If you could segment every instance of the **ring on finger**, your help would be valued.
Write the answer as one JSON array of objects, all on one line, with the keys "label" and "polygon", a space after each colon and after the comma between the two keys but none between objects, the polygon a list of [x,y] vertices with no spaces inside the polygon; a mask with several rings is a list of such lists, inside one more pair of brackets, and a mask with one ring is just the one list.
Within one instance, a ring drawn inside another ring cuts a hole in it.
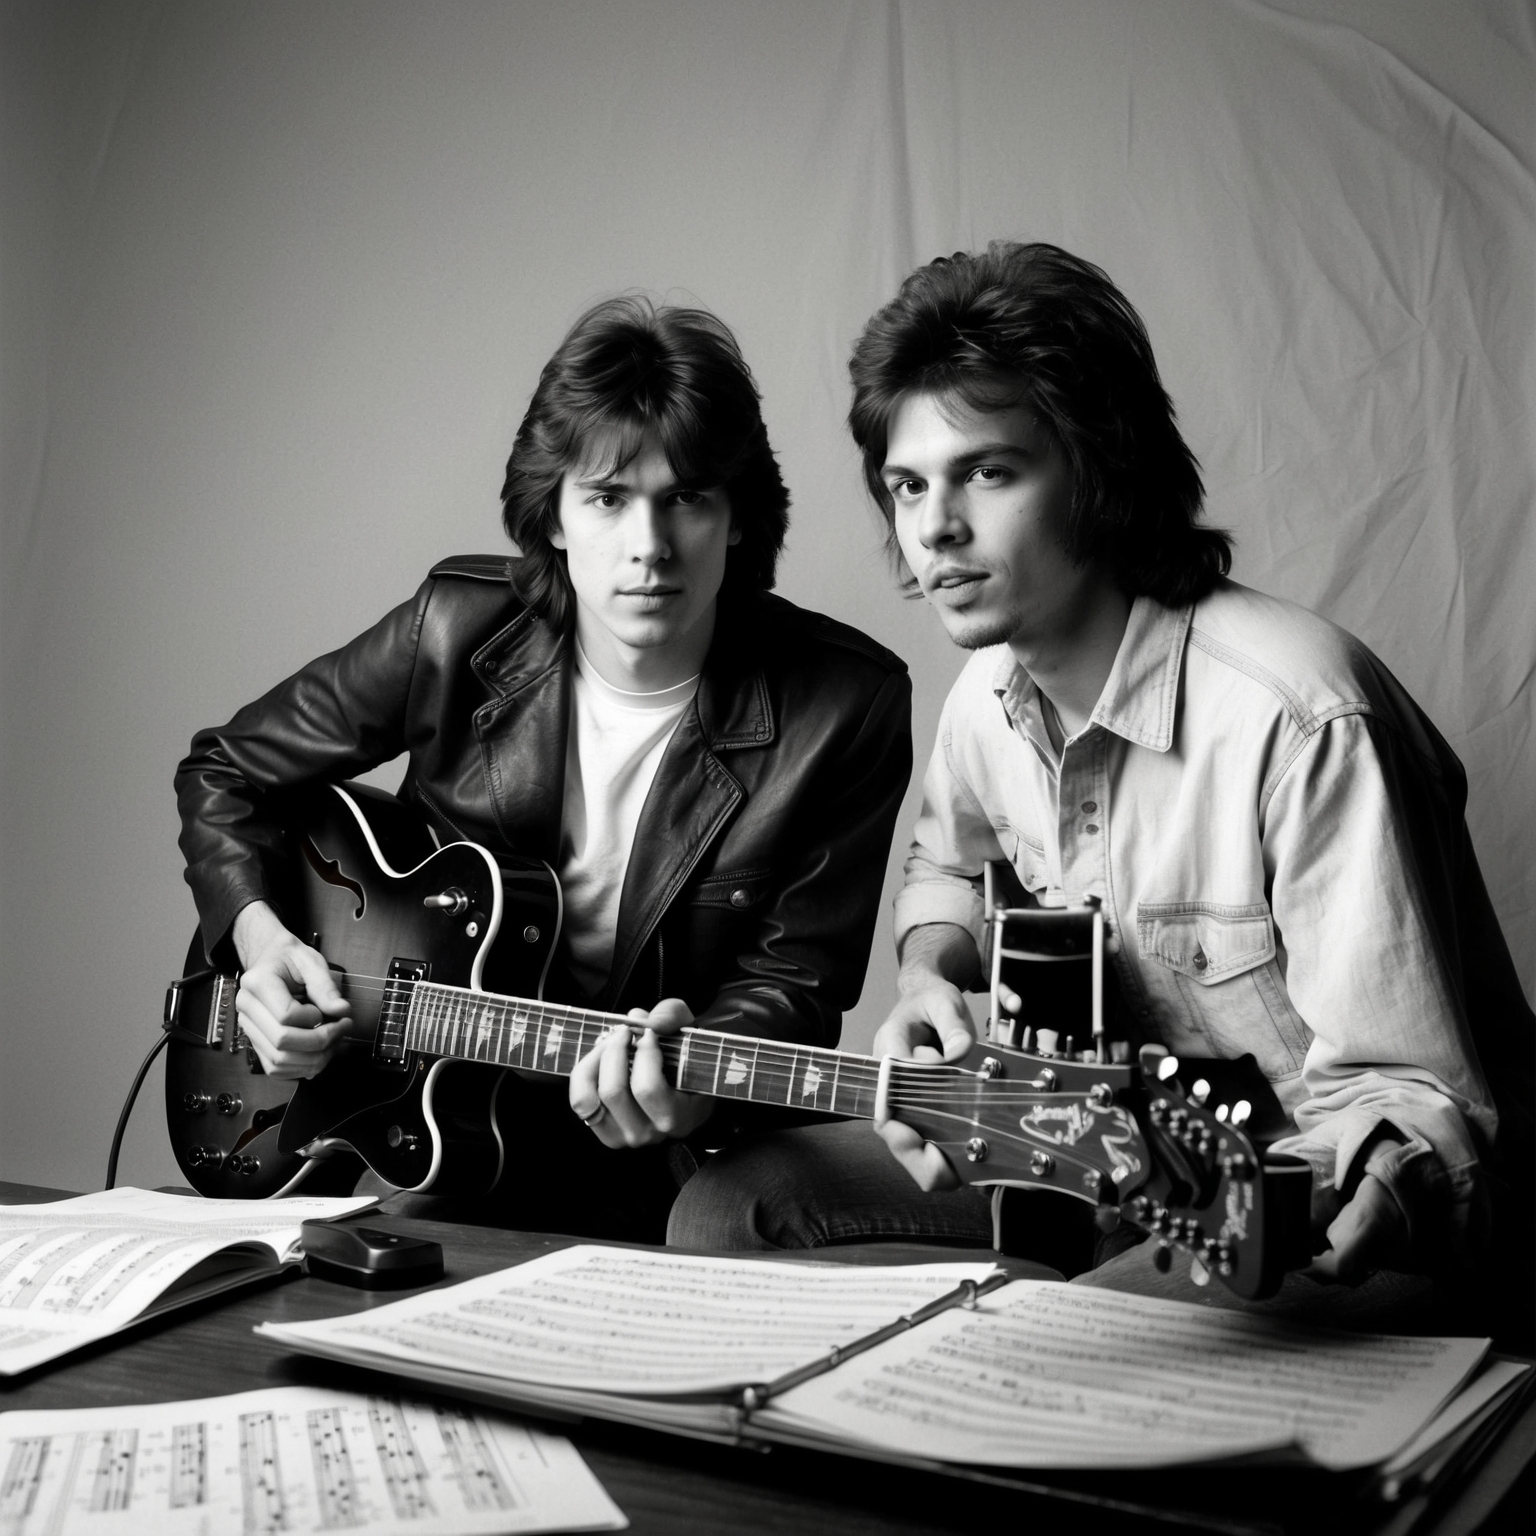
[{"label": "ring on finger", "polygon": [[579,1116],[583,1124],[595,1130],[607,1114],[607,1107],[600,1101],[590,1114]]}]

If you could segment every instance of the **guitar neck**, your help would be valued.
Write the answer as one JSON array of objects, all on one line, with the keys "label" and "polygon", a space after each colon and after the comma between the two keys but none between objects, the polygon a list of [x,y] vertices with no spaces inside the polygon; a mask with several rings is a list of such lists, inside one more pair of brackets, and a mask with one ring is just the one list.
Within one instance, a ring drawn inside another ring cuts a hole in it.
[{"label": "guitar neck", "polygon": [[[408,1051],[564,1076],[616,1025],[637,1034],[640,1026],[620,1015],[415,981],[387,999],[380,1019],[380,1052],[391,1057]],[[660,1039],[665,1077],[681,1091],[870,1119],[874,1117],[880,1062],[873,1057],[693,1028]]]}]

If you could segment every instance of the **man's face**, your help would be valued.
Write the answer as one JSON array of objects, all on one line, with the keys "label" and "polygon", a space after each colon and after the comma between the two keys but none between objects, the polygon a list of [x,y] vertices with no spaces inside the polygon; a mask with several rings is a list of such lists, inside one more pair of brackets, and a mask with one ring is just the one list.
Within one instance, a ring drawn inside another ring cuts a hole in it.
[{"label": "man's face", "polygon": [[895,412],[882,476],[893,498],[895,535],[907,564],[955,643],[971,650],[1009,641],[1024,653],[1067,637],[1104,578],[1094,567],[1078,565],[1067,556],[1064,539],[1073,488],[1069,466],[1048,428],[1024,405],[981,413],[956,398],[910,395]]},{"label": "man's face", "polygon": [[713,631],[716,598],[724,576],[727,549],[739,539],[724,490],[680,483],[659,447],[648,443],[630,463],[613,471],[574,468],[562,478],[559,496],[560,529],[551,542],[567,552],[568,572],[577,602],[577,636],[599,673],[618,686],[665,687],[690,677],[701,665]]}]

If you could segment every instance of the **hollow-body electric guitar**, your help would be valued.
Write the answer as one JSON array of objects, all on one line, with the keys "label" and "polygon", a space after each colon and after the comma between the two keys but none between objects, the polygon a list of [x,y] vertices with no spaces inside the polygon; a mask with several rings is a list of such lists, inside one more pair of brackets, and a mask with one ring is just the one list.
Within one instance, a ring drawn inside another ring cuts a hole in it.
[{"label": "hollow-body electric guitar", "polygon": [[[282,1189],[314,1158],[351,1150],[397,1187],[474,1195],[509,1176],[500,1094],[507,1068],[566,1076],[612,1025],[640,1029],[621,1016],[541,1000],[560,921],[559,883],[542,863],[500,860],[466,841],[437,848],[411,811],[375,791],[340,785],[297,800],[286,822],[295,846],[296,885],[281,901],[286,921],[325,954],[352,1006],[352,1026],[335,1059],[313,1080],[266,1077],[238,1026],[233,1003],[239,978],[203,969],[174,982],[167,995],[167,1117],[173,1149],[189,1181],[204,1195],[264,1196]],[[928,1065],[690,1028],[662,1041],[665,1075],[680,1090],[858,1118],[897,1117],[939,1146],[965,1182],[1051,1189],[1118,1212],[1168,1245],[1186,1249],[1242,1296],[1269,1295],[1285,1271],[1307,1262],[1310,1171],[1296,1160],[1269,1158],[1243,1125],[1247,1108],[1268,1090],[1250,1061],[1180,1062],[1149,1046],[1134,1063],[982,1041],[958,1064]]]}]

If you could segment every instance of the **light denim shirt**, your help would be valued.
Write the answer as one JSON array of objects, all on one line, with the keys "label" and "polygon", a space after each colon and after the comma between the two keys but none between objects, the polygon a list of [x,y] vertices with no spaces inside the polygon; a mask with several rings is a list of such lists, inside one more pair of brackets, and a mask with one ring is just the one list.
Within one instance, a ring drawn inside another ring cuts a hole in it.
[{"label": "light denim shirt", "polygon": [[1306,610],[1224,581],[1200,604],[1175,610],[1139,597],[1090,724],[1056,755],[1044,724],[1041,695],[1004,646],[976,653],[946,700],[896,912],[897,942],[920,923],[955,922],[981,940],[980,870],[987,860],[1006,859],[1040,905],[1098,896],[1123,997],[1146,1035],[1185,1055],[1255,1056],[1295,1127],[1274,1149],[1304,1155],[1323,1178],[1345,1184],[1357,1154],[1384,1120],[1410,1143],[1373,1152],[1366,1168],[1422,1209],[1422,1186],[1435,1184],[1451,1232],[1465,1233],[1498,1120],[1468,1018],[1478,1008],[1500,1015],[1486,1026],[1513,1030],[1531,1018],[1482,888],[1464,826],[1465,779],[1454,755],[1384,666],[1354,637]]}]

